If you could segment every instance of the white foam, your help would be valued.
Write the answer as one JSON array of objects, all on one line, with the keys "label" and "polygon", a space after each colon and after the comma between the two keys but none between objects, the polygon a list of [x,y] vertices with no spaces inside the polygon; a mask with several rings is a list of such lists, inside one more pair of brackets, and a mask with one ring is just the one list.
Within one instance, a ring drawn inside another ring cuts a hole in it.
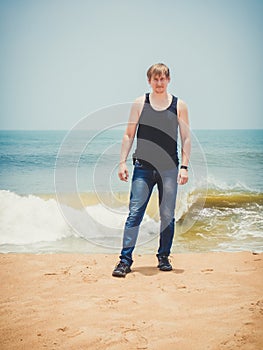
[{"label": "white foam", "polygon": [[[105,237],[117,236],[121,237],[127,214],[122,210],[118,211],[107,208],[100,204],[88,207],[83,210],[79,210],[62,205],[60,209],[57,203],[54,199],[45,200],[33,195],[25,196],[21,196],[9,191],[1,190],[0,193],[0,245],[10,244],[21,245],[32,244],[40,242],[54,242],[70,236],[80,237],[91,240],[96,244],[96,240],[101,241]],[[157,232],[160,224],[156,222],[147,215],[145,215],[141,227],[140,240],[145,240],[153,233]]]},{"label": "white foam", "polygon": [[72,231],[66,223],[58,209],[56,201],[52,199],[46,201],[38,197],[32,195],[26,196],[20,196],[12,192],[1,190],[0,193],[0,244],[27,244],[45,241],[55,241],[68,236],[72,235]]},{"label": "white foam", "polygon": [[210,190],[211,189],[222,191],[242,191],[253,192],[257,192],[256,188],[254,191],[251,187],[248,186],[244,183],[240,181],[232,182],[234,181],[227,183],[227,182],[214,177],[210,175],[209,175],[207,179],[207,186]]},{"label": "white foam", "polygon": [[[189,212],[189,210],[192,206],[197,201],[201,194],[192,190],[190,191],[185,190],[181,187],[179,187],[177,196],[176,205],[175,215],[176,217],[176,221],[178,221],[185,215]],[[202,206],[202,203],[199,204]]]},{"label": "white foam", "polygon": [[87,212],[96,222],[101,223],[110,228],[114,228],[119,229],[123,228],[125,221],[127,217],[127,212],[126,214],[121,207],[120,210],[110,210],[112,209],[106,207],[101,204],[96,204],[98,205],[88,206],[85,208]]},{"label": "white foam", "polygon": [[[105,207],[101,204],[86,207],[86,210],[90,218],[96,223],[96,227],[97,231],[96,235],[98,238],[98,230],[99,232],[100,236],[119,235],[121,238],[122,233],[127,217],[128,212],[123,209],[125,208],[113,209]],[[139,242],[142,241],[148,240],[151,235],[158,232],[160,224],[150,217],[149,215],[145,214],[141,224],[140,229]]]}]

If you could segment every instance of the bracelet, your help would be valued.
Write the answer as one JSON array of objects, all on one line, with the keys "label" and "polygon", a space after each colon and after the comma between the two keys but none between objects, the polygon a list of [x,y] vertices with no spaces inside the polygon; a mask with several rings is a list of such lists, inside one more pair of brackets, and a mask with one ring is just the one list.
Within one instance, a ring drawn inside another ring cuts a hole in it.
[{"label": "bracelet", "polygon": [[188,170],[188,166],[182,165],[181,164],[180,169],[183,169]]}]

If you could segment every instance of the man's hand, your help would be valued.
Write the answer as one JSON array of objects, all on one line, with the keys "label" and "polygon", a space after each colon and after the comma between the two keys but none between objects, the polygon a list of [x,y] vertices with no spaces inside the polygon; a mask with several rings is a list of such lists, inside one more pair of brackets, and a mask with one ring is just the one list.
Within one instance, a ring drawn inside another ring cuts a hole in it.
[{"label": "man's hand", "polygon": [[128,180],[129,175],[127,167],[125,162],[121,162],[119,166],[119,168],[118,175],[120,180],[123,181],[127,182]]},{"label": "man's hand", "polygon": [[177,182],[179,185],[183,185],[187,183],[188,181],[188,170],[184,169],[179,169],[178,178],[177,177]]}]

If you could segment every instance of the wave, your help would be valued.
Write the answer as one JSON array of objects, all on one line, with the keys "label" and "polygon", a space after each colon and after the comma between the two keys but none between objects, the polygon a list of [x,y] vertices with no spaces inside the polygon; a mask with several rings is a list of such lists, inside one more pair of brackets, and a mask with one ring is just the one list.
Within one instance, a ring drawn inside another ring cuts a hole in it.
[{"label": "wave", "polygon": [[[110,210],[101,204],[95,204],[80,208],[76,208],[62,204],[60,209],[57,202],[54,198],[41,198],[34,195],[22,196],[10,191],[0,190],[0,245],[12,244],[17,245],[26,245],[41,242],[54,242],[72,237],[82,238],[93,241],[95,243],[101,241],[104,237],[117,236],[121,239],[121,234],[126,218],[126,214],[122,208],[119,210]],[[157,223],[146,214],[142,223],[143,229],[143,233],[141,239],[148,239],[157,229]]]},{"label": "wave", "polygon": [[205,201],[205,206],[208,207],[226,207],[224,208],[233,207],[238,207],[250,205],[258,206],[262,206],[263,204],[263,193],[243,192],[236,192],[220,191],[210,190],[206,192]]},{"label": "wave", "polygon": [[262,192],[262,186],[261,182],[259,186],[258,182],[256,186],[255,183],[253,188],[251,185],[247,185],[246,183],[239,180],[237,181],[231,180],[231,182],[229,178],[228,182],[218,178],[209,175],[206,180],[205,187],[210,190],[224,191],[237,192],[237,191],[241,192],[245,192],[258,193]]},{"label": "wave", "polygon": [[[105,246],[105,242],[109,242],[108,246],[112,245],[114,240],[115,247],[120,245],[123,229],[128,211],[128,193],[113,193],[117,203],[112,201],[111,195],[98,198],[94,193],[81,193],[82,207],[77,207],[69,194],[65,204],[58,205],[55,194],[38,196],[32,195],[22,196],[10,191],[0,190],[0,251],[6,252],[5,245],[25,246],[30,245],[36,245],[41,242],[62,242],[66,240],[71,240],[68,250],[71,250],[72,239],[82,240]],[[207,190],[203,189],[196,189],[188,192],[184,186],[179,189],[176,210],[176,229],[178,235],[187,233],[188,237],[202,237],[216,242],[220,236],[222,246],[232,237],[237,241],[247,239],[255,240],[254,244],[261,245],[263,225],[262,219],[263,199],[263,193],[250,192],[246,190],[239,191],[235,190],[228,191],[211,188]],[[142,222],[138,241],[139,245],[151,240],[159,234],[159,226],[158,201],[155,193]]]},{"label": "wave", "polygon": [[1,190],[0,193],[0,244],[29,244],[44,241],[55,241],[72,235],[72,232],[59,212],[57,203],[54,199],[44,200],[33,195],[25,196],[20,196],[13,192]]},{"label": "wave", "polygon": [[194,188],[190,191],[195,197],[197,201],[201,202],[203,201],[205,207],[237,207],[249,205],[263,205],[263,193],[261,190],[247,186],[244,182],[239,181],[232,183],[227,183],[223,181],[210,176],[209,176],[206,182]]}]

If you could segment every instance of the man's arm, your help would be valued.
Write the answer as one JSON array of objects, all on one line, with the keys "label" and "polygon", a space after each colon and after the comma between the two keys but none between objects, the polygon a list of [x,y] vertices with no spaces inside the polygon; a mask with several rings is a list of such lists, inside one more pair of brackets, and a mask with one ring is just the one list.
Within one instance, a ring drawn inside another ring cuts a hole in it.
[{"label": "man's arm", "polygon": [[[178,100],[177,110],[178,112],[178,120],[180,133],[182,150],[181,157],[181,165],[188,166],[190,157],[191,149],[190,127],[189,125],[188,110],[187,105],[182,100]],[[188,179],[188,170],[184,169],[179,169],[178,178],[178,183],[183,185],[187,183]]]},{"label": "man's arm", "polygon": [[122,140],[122,143],[120,155],[120,159],[118,175],[121,181],[126,181],[127,183],[129,175],[128,170],[126,163],[126,161],[133,143],[138,123],[143,106],[144,98],[144,96],[143,96],[136,99],[131,108],[128,124]]}]

